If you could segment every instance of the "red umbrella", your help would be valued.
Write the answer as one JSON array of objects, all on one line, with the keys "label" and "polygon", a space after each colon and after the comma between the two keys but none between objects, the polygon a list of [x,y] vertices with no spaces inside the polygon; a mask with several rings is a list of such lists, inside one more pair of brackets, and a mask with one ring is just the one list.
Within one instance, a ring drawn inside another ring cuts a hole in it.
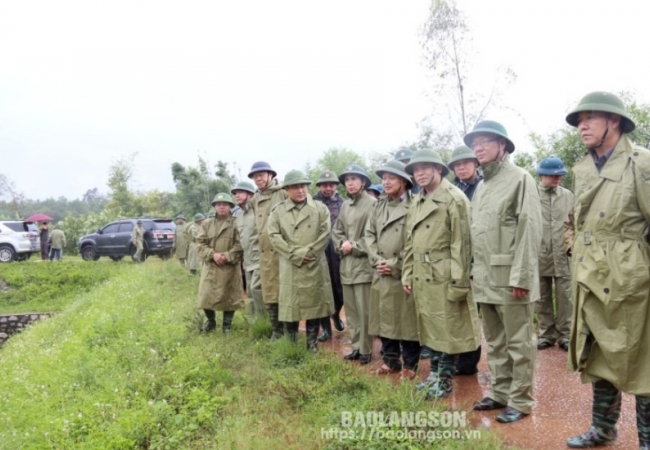
[{"label": "red umbrella", "polygon": [[42,222],[51,221],[54,219],[53,218],[47,215],[41,213],[37,213],[24,220],[26,221],[24,222]]}]

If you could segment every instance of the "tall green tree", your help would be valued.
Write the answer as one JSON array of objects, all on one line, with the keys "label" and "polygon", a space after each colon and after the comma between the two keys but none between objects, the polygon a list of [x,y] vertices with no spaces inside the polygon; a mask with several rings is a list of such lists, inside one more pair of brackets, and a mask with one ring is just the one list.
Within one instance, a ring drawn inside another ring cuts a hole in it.
[{"label": "tall green tree", "polygon": [[[342,147],[332,147],[323,153],[314,166],[308,165],[305,167],[305,171],[312,182],[310,191],[314,194],[318,190],[316,183],[321,173],[327,170],[331,170],[338,175],[345,171],[348,166],[355,164],[359,165],[365,169],[368,169],[365,159],[362,155],[352,150]],[[345,197],[346,193],[345,187],[340,185],[338,189],[340,195]]]}]

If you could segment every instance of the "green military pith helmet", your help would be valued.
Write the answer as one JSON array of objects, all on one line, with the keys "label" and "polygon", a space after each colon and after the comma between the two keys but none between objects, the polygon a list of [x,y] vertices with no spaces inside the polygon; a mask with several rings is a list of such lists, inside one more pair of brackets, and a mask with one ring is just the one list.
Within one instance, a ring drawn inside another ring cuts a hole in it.
[{"label": "green military pith helmet", "polygon": [[450,169],[453,170],[453,165],[458,161],[471,159],[476,161],[478,165],[478,160],[475,155],[473,150],[465,145],[461,145],[463,146],[456,147],[453,151],[450,159],[447,164]]},{"label": "green military pith helmet", "polygon": [[231,190],[231,194],[233,194],[234,196],[235,191],[239,190],[248,192],[252,194],[255,194],[256,190],[254,186],[249,182],[243,181],[241,181],[235,185]]},{"label": "green military pith helmet", "polygon": [[396,153],[394,159],[403,163],[404,163],[412,158],[413,154],[413,150],[407,147],[400,147]]},{"label": "green military pith helmet", "polygon": [[442,167],[442,177],[446,176],[449,172],[449,168],[445,165],[439,153],[433,150],[426,149],[422,149],[415,152],[411,160],[407,166],[406,164],[405,170],[409,175],[413,175],[414,165],[418,163],[431,163],[436,164]]},{"label": "green military pith helmet", "polygon": [[196,213],[194,217],[194,222],[198,222],[205,219],[205,216],[201,213]]},{"label": "green military pith helmet", "polygon": [[213,206],[214,206],[218,203],[229,203],[232,207],[236,206],[236,205],[231,194],[227,193],[218,193],[214,198],[211,204]]},{"label": "green military pith helmet", "polygon": [[316,184],[318,186],[322,183],[334,183],[338,185],[340,183],[337,176],[333,171],[327,170],[320,174],[319,178]]},{"label": "green military pith helmet", "polygon": [[578,117],[580,112],[597,111],[616,114],[621,116],[621,133],[627,133],[632,132],[635,128],[635,124],[625,109],[623,102],[616,95],[606,92],[599,91],[590,93],[583,97],[576,108],[575,108],[567,115],[566,120],[571,126],[578,127]]},{"label": "green military pith helmet", "polygon": [[356,164],[352,164],[346,168],[339,177],[340,184],[345,184],[345,175],[355,175],[359,177],[364,180],[364,184],[363,188],[367,189],[372,183],[371,179],[367,175],[366,171],[360,166]]},{"label": "green military pith helmet", "polygon": [[216,211],[213,209],[209,211],[207,215],[207,218],[211,218],[216,216]]},{"label": "green military pith helmet", "polygon": [[185,216],[183,214],[179,214],[178,216],[177,214],[176,220],[180,219],[185,220],[186,220]]},{"label": "green military pith helmet", "polygon": [[309,185],[312,183],[303,172],[299,170],[292,170],[286,174],[282,187],[283,188],[294,185]]},{"label": "green military pith helmet", "polygon": [[410,176],[405,170],[405,164],[397,160],[390,160],[384,164],[381,168],[376,171],[376,173],[381,179],[384,173],[390,173],[398,176],[406,180],[407,184],[407,188],[411,188],[413,186],[413,182]]},{"label": "green military pith helmet", "polygon": [[464,137],[465,144],[471,148],[473,140],[476,134],[484,133],[488,133],[496,135],[505,139],[506,143],[505,150],[509,153],[513,153],[515,149],[515,145],[510,139],[504,126],[496,121],[485,120],[479,122],[474,126],[473,130]]}]

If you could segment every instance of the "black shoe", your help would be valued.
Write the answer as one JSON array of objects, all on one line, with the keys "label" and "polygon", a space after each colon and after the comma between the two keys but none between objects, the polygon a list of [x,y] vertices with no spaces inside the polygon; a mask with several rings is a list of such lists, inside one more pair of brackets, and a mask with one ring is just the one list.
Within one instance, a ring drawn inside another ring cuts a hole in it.
[{"label": "black shoe", "polygon": [[371,361],[372,355],[370,354],[364,354],[360,356],[360,365],[366,365],[370,363]]},{"label": "black shoe", "polygon": [[507,405],[498,402],[488,397],[486,397],[479,401],[474,403],[472,409],[479,411],[485,411],[506,408]]},{"label": "black shoe", "polygon": [[340,318],[341,317],[337,314],[333,314],[335,315],[332,315],[332,320],[334,324],[335,329],[340,332],[344,331],[345,327],[344,324]]},{"label": "black shoe", "polygon": [[588,431],[580,435],[571,437],[567,439],[567,446],[570,448],[590,448],[592,447],[608,445],[616,441],[617,437],[617,433],[616,429],[613,429],[608,432],[607,436],[601,436],[593,426]]},{"label": "black shoe", "polygon": [[540,350],[546,349],[554,346],[554,343],[544,340],[539,340],[537,344],[537,349]]},{"label": "black shoe", "polygon": [[507,408],[496,416],[496,421],[503,423],[510,423],[518,421],[522,419],[528,415],[511,407],[505,407]]},{"label": "black shoe", "polygon": [[358,360],[361,356],[360,352],[357,350],[353,350],[352,352],[344,357],[344,359],[350,361],[354,360]]},{"label": "black shoe", "polygon": [[209,332],[215,329],[216,327],[216,320],[209,320],[203,325],[202,330],[202,332]]},{"label": "black shoe", "polygon": [[323,342],[327,341],[331,339],[331,335],[326,331],[324,331],[317,337],[318,341]]}]

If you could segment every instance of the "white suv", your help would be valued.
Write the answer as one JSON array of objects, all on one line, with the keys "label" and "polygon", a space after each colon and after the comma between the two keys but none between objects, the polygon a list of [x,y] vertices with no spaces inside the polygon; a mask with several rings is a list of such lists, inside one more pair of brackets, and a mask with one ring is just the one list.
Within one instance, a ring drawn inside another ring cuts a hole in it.
[{"label": "white suv", "polygon": [[3,221],[0,221],[0,263],[9,262],[16,260],[20,261],[28,259],[34,253],[40,253],[40,241],[38,229],[33,223],[20,221]]}]

